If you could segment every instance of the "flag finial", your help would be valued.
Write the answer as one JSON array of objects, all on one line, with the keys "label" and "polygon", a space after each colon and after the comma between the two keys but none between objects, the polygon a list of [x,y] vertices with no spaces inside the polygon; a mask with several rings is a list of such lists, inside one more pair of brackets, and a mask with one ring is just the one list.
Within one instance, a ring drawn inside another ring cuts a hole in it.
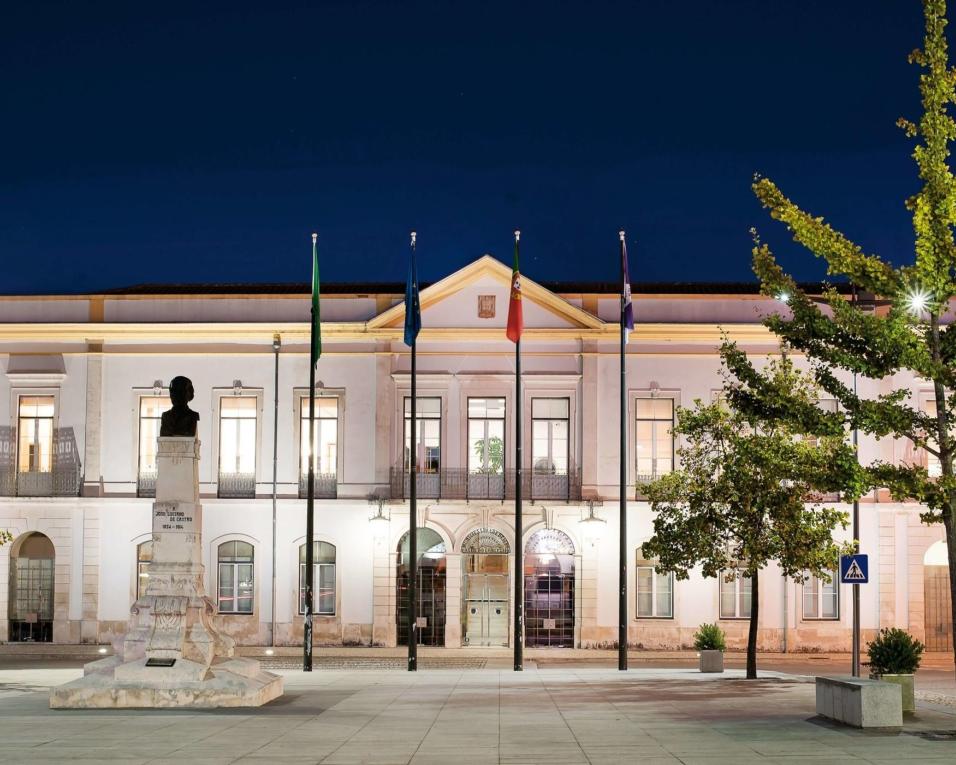
[{"label": "flag finial", "polygon": [[413,248],[416,244],[417,232],[413,230],[413,231],[410,232],[411,241],[411,245]]},{"label": "flag finial", "polygon": [[625,239],[625,232],[622,228],[618,233],[619,233],[619,238],[622,243]]},{"label": "flag finial", "polygon": [[514,233],[515,241],[519,241],[520,239],[520,230],[515,229]]},{"label": "flag finial", "polygon": [[317,233],[313,232],[312,235],[312,240],[313,244],[316,244],[317,240]]}]

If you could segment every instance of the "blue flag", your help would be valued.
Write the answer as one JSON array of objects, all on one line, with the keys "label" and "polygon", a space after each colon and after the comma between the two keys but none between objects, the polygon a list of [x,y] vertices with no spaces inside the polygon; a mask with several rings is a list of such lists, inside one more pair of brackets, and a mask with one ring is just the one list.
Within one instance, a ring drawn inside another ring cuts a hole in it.
[{"label": "blue flag", "polygon": [[416,234],[412,231],[411,238],[411,249],[408,275],[406,287],[405,304],[404,343],[410,347],[414,344],[421,329],[421,318],[419,289],[415,256],[416,242]]},{"label": "blue flag", "polygon": [[620,232],[622,263],[622,329],[624,332],[625,342],[629,341],[629,334],[634,328],[633,306],[632,301],[627,252],[624,237],[624,232]]}]

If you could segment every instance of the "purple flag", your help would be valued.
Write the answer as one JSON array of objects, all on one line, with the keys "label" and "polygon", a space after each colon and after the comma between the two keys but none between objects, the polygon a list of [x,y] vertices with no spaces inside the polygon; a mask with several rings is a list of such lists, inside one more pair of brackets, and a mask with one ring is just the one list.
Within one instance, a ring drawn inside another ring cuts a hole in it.
[{"label": "purple flag", "polygon": [[633,310],[626,244],[624,237],[624,232],[621,232],[622,274],[622,330],[624,331],[625,343],[628,342],[629,334],[634,328],[634,323]]}]

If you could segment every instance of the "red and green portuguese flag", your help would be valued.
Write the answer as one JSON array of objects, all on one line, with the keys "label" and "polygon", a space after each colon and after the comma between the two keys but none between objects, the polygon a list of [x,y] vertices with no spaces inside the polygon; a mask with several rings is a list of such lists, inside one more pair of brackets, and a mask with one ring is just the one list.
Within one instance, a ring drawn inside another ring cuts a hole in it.
[{"label": "red and green portuguese flag", "polygon": [[523,323],[521,285],[521,280],[519,268],[519,249],[520,231],[515,230],[514,260],[506,335],[508,339],[515,343],[519,342],[523,329]]},{"label": "red and green portuguese flag", "polygon": [[317,234],[313,233],[312,274],[311,335],[311,352],[310,357],[312,368],[314,369],[321,354],[320,310],[319,305],[320,290],[319,269],[317,253]]}]

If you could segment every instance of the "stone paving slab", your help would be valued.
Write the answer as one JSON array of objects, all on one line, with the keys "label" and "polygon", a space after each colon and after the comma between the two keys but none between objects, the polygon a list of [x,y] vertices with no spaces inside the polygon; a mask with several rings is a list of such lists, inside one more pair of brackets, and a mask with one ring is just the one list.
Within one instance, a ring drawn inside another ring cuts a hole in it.
[{"label": "stone paving slab", "polygon": [[748,765],[752,763],[794,764],[956,762],[956,708],[924,703],[900,733],[866,732],[839,726],[814,715],[814,685],[780,673],[768,673],[757,681],[745,681],[739,671],[707,676],[687,669],[633,669],[625,673],[599,668],[542,669],[516,673],[501,669],[444,669],[409,672],[382,670],[331,670],[309,674],[285,670],[286,696],[257,710],[49,710],[46,687],[72,679],[79,672],[69,669],[0,670],[0,763],[91,762],[161,765],[186,762],[208,765],[269,763],[275,765],[439,765],[535,765],[611,765],[619,762],[646,765]]}]

